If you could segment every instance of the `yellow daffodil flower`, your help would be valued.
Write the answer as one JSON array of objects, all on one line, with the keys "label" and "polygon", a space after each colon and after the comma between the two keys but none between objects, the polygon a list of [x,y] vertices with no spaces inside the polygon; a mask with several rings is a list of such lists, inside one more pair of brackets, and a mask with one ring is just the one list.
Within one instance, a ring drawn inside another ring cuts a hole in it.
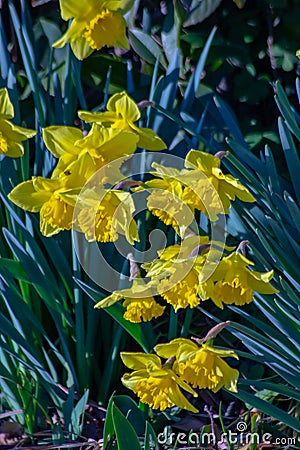
[{"label": "yellow daffodil flower", "polygon": [[8,92],[6,88],[2,88],[0,91],[0,154],[11,157],[15,158],[20,157],[24,154],[24,150],[22,142],[32,137],[37,133],[33,130],[27,129],[14,124],[9,120],[14,118],[14,109],[12,104],[10,100]]},{"label": "yellow daffodil flower", "polygon": [[137,226],[133,218],[135,207],[130,193],[117,190],[111,190],[102,188],[102,187],[85,188],[77,198],[77,196],[74,197],[74,207],[76,199],[77,203],[74,220],[78,230],[84,233],[88,241],[110,242],[114,242],[118,239],[119,235],[124,235],[129,243],[134,244],[134,241],[139,241]]},{"label": "yellow daffodil flower", "polygon": [[147,322],[162,315],[165,309],[165,307],[156,302],[152,294],[152,289],[140,277],[133,280],[131,288],[121,290],[113,292],[110,296],[102,300],[95,305],[95,308],[106,308],[114,304],[119,301],[124,300],[123,305],[126,309],[126,310],[123,316],[128,321],[135,323]]},{"label": "yellow daffodil flower", "polygon": [[[193,191],[201,192],[203,181],[201,177],[198,182],[196,181],[191,184],[192,189],[186,191],[185,201],[192,205],[196,205],[195,208],[201,210],[210,217],[210,220],[214,220],[214,215],[222,213],[228,214],[231,201],[234,201],[236,197],[245,202],[255,202],[255,198],[242,183],[231,175],[224,174],[220,168],[220,159],[217,157],[201,151],[195,150],[191,150],[186,157],[185,166],[192,169],[197,174],[196,166],[200,172],[205,175],[218,194],[224,209],[223,212],[219,210],[220,202],[216,202],[212,199],[208,198],[201,203]],[[208,197],[212,194],[204,190],[202,195],[199,197],[205,199],[208,194]]]},{"label": "yellow daffodil flower", "polygon": [[254,263],[238,252],[234,252],[225,257],[214,267],[207,266],[209,271],[210,269],[212,274],[203,284],[201,280],[205,279],[205,272],[200,273],[199,279],[200,283],[198,293],[203,300],[210,298],[219,308],[223,309],[223,303],[228,304],[234,304],[241,306],[252,302],[254,291],[263,294],[273,294],[279,292],[269,282],[273,278],[274,270],[264,273],[250,270],[246,267],[249,265],[254,265]]},{"label": "yellow daffodil flower", "polygon": [[[123,156],[133,154],[136,149],[138,138],[133,132],[119,129],[106,128],[97,124],[93,124],[92,128],[85,137],[82,131],[78,128],[66,126],[51,126],[43,129],[43,139],[48,149],[59,161],[56,168],[53,173],[53,177],[58,176],[66,170],[71,163],[76,161],[82,154],[88,153],[93,159],[95,163],[95,171],[106,165],[106,164]],[[116,180],[120,179],[118,175]]]},{"label": "yellow daffodil flower", "polygon": [[184,194],[185,186],[182,181],[182,179],[187,172],[186,170],[179,170],[174,168],[166,167],[153,163],[151,166],[157,170],[151,173],[157,177],[158,177],[144,183],[134,190],[149,190],[150,193],[147,199],[147,206],[150,211],[164,223],[168,226],[170,225],[173,227],[177,234],[183,237],[188,227],[190,226],[194,219],[194,208],[189,204],[184,201]]},{"label": "yellow daffodil flower", "polygon": [[[185,239],[181,245],[177,244],[158,252],[160,257],[151,262],[141,265],[147,271],[147,277],[150,277],[152,282],[157,286],[157,290],[164,300],[173,306],[174,310],[177,311],[181,308],[193,308],[199,305],[201,300],[198,295],[199,281],[199,272],[205,261],[205,256],[198,256],[193,259],[190,255],[195,247],[200,243],[200,236],[192,236]],[[208,237],[201,236],[201,243],[208,243]]]},{"label": "yellow daffodil flower", "polygon": [[207,342],[203,344],[199,347],[196,343],[188,339],[182,338],[177,338],[166,344],[160,344],[155,347],[156,354],[164,358],[169,358],[176,357],[172,369],[186,382],[195,387],[202,389],[209,389],[215,392],[219,391],[223,386],[233,392],[237,392],[237,382],[239,374],[238,370],[232,368],[221,358],[232,357],[238,359],[237,354],[231,350],[220,350],[215,348]]},{"label": "yellow daffodil flower", "polygon": [[122,377],[122,381],[125,386],[133,391],[140,399],[144,403],[148,404],[151,408],[163,411],[167,408],[175,406],[195,412],[199,411],[185,398],[180,389],[181,388],[197,397],[197,395],[189,385],[183,381],[170,369],[168,365],[163,366],[159,357],[152,354],[136,353],[122,352],[121,357],[124,364],[129,368],[134,370],[131,374],[127,373]]},{"label": "yellow daffodil flower", "polygon": [[138,136],[138,147],[147,149],[148,150],[162,150],[166,148],[165,144],[154,131],[148,128],[140,128],[134,124],[139,120],[141,116],[140,110],[135,102],[130,98],[126,92],[122,92],[113,95],[109,100],[107,104],[107,112],[91,113],[87,111],[79,111],[78,114],[81,119],[87,122],[94,122],[101,123],[103,126],[126,130],[133,132]]},{"label": "yellow daffodil flower", "polygon": [[12,190],[8,196],[11,201],[21,208],[34,213],[40,212],[40,229],[42,234],[48,237],[58,233],[63,230],[67,230],[71,229],[73,223],[74,201],[71,194],[74,190],[80,192],[81,188],[95,171],[95,164],[90,156],[86,154],[70,166],[69,174],[59,178],[52,178],[34,177],[30,180],[21,183]]},{"label": "yellow daffodil flower", "polygon": [[65,20],[73,19],[69,28],[63,36],[53,44],[53,47],[58,48],[64,47],[69,42],[76,57],[81,60],[86,58],[95,50],[99,50],[105,46],[110,46],[128,49],[129,45],[126,36],[126,22],[123,16],[132,6],[133,1],[127,0],[60,0],[61,17]]},{"label": "yellow daffodil flower", "polygon": [[194,166],[194,169],[183,169],[179,170],[175,168],[162,166],[154,162],[152,166],[156,171],[151,173],[157,178],[148,181],[137,189],[146,189],[150,191],[147,201],[147,206],[149,210],[167,225],[171,225],[180,237],[184,237],[186,231],[193,221],[196,208],[205,213],[212,222],[218,220],[218,214],[225,214],[224,208],[218,192],[211,180],[207,175]]}]

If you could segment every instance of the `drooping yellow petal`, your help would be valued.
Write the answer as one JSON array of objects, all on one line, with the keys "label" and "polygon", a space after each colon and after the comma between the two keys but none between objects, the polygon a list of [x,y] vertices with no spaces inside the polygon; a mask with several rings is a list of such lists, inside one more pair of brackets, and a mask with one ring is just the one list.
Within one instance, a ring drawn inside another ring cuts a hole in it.
[{"label": "drooping yellow petal", "polygon": [[134,125],[131,125],[131,129],[136,132],[139,136],[139,140],[138,145],[141,148],[145,148],[145,149],[154,151],[163,150],[167,148],[166,144],[165,143],[152,129],[148,128],[138,127]]},{"label": "drooping yellow petal", "polygon": [[125,366],[131,369],[135,370],[146,369],[149,364],[150,363],[158,368],[161,368],[161,362],[160,358],[156,355],[152,354],[147,354],[140,352],[121,352],[120,355],[123,362]]},{"label": "drooping yellow petal", "polygon": [[259,293],[266,294],[273,294],[279,292],[279,291],[270,284],[270,282],[274,275],[274,271],[272,269],[271,271],[263,273],[258,272],[254,271],[249,271],[248,274],[248,283],[251,288],[255,291]]},{"label": "drooping yellow petal", "polygon": [[24,154],[24,150],[23,146],[21,142],[28,139],[28,138],[33,137],[36,133],[34,130],[28,129],[15,125],[9,121],[4,119],[0,119],[0,153],[12,157],[19,157]]},{"label": "drooping yellow petal", "polygon": [[193,346],[191,351],[195,351],[199,349],[198,348],[197,344],[185,338],[176,338],[167,343],[163,344],[157,344],[154,348],[155,352],[161,357],[167,359],[172,357],[175,356],[179,348],[183,345],[187,343]]},{"label": "drooping yellow petal", "polygon": [[85,22],[81,21],[73,20],[70,26],[64,34],[55,42],[51,45],[55,48],[60,48],[64,47],[67,43],[70,43],[75,40],[82,37],[82,35],[85,29]]},{"label": "drooping yellow petal", "polygon": [[132,122],[137,121],[140,117],[140,111],[138,107],[134,101],[128,95],[125,91],[118,93],[113,95],[109,100],[107,104],[107,111],[116,113],[116,118],[121,117]]},{"label": "drooping yellow petal", "polygon": [[14,117],[14,110],[13,105],[10,100],[8,92],[6,88],[1,88],[0,91],[0,120],[3,119],[10,119]]},{"label": "drooping yellow petal", "polygon": [[83,138],[83,134],[81,130],[77,128],[68,126],[50,126],[43,129],[42,133],[45,144],[49,151],[57,158],[59,158],[66,153],[73,155],[79,154],[80,148],[76,147],[75,142]]},{"label": "drooping yellow petal", "polygon": [[96,10],[105,2],[102,0],[60,0],[60,9],[62,18],[66,21],[72,18],[78,18],[83,20],[89,15],[91,11]]},{"label": "drooping yellow petal", "polygon": [[24,148],[22,144],[17,142],[11,141],[6,140],[6,139],[2,134],[0,131],[0,154],[4,154],[6,156],[17,158],[23,156],[24,152]]},{"label": "drooping yellow petal", "polygon": [[111,306],[121,299],[122,297],[123,296],[117,293],[119,292],[113,292],[111,295],[98,302],[94,307],[96,309],[106,308]]},{"label": "drooping yellow petal", "polygon": [[191,149],[188,153],[185,159],[185,167],[194,169],[196,167],[202,171],[206,174],[211,173],[213,168],[218,168],[220,163],[220,159],[208,153],[197,150],[196,150]]},{"label": "drooping yellow petal", "polygon": [[163,411],[167,408],[175,406],[195,412],[199,411],[187,400],[179,389],[179,385],[190,392],[195,393],[189,386],[177,377],[171,369],[165,369],[157,370],[155,364],[153,368],[148,363],[147,371],[143,369],[137,370],[130,374],[125,374],[122,378],[122,383],[136,394],[142,402],[148,404],[151,408]]},{"label": "drooping yellow petal", "polygon": [[37,190],[34,185],[34,180],[35,179],[23,182],[16,186],[8,195],[9,199],[18,206],[23,209],[28,211],[35,212],[39,212],[45,202],[49,200],[52,194],[50,191],[42,190]]},{"label": "drooping yellow petal", "polygon": [[93,123],[92,128],[86,137],[79,139],[76,143],[77,146],[81,148],[86,148],[89,153],[95,158],[102,158],[104,163],[117,159],[123,156],[133,154],[136,149],[138,137],[132,132],[120,129],[106,128],[96,123]]}]

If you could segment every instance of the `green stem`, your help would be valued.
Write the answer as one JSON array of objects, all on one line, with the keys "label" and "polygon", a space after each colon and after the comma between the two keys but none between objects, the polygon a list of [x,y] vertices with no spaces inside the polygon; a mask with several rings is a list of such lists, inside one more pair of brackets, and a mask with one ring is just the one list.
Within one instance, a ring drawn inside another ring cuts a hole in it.
[{"label": "green stem", "polygon": [[177,337],[178,316],[179,315],[177,315],[172,306],[170,313],[170,318],[168,336],[168,340],[171,340]]},{"label": "green stem", "polygon": [[[82,292],[78,285],[74,284],[73,295],[74,293],[75,329],[76,355],[77,372],[78,376],[80,389],[87,387],[87,378],[88,374],[86,369],[85,346],[84,337],[85,339],[84,320],[83,301],[82,296]],[[72,241],[72,263],[73,273],[75,278],[81,280],[81,268],[77,258],[75,248]],[[85,237],[76,233],[72,233],[72,237],[77,240]],[[77,243],[78,248],[79,243]]]},{"label": "green stem", "polygon": [[193,316],[194,309],[188,308],[185,313],[185,317],[183,325],[181,331],[181,337],[186,337],[189,333],[191,323]]}]

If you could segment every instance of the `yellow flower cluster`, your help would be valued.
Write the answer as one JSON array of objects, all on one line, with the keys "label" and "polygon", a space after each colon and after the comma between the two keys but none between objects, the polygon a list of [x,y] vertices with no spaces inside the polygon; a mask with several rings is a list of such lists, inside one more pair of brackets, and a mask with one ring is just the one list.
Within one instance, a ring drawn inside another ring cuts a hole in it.
[{"label": "yellow flower cluster", "polygon": [[[77,128],[66,126],[51,126],[43,129],[43,137],[46,147],[59,160],[50,178],[35,177],[16,186],[9,195],[10,200],[20,207],[28,211],[40,213],[40,228],[43,235],[50,236],[73,227],[79,231],[83,232],[89,241],[112,242],[116,240],[120,234],[125,236],[131,244],[139,240],[136,224],[132,217],[135,209],[130,193],[121,190],[105,188],[106,174],[105,169],[109,167],[109,163],[121,157],[130,156],[135,152],[138,145],[143,145],[145,149],[160,150],[165,148],[164,142],[150,129],[139,128],[133,123],[141,116],[136,104],[126,93],[122,92],[111,97],[108,103],[108,113],[95,114],[95,120],[88,134]],[[86,112],[89,116],[90,122],[94,116]],[[100,173],[97,177],[98,170],[105,167]],[[73,216],[76,205],[76,217]],[[85,192],[81,191],[86,184]],[[19,129],[18,136],[22,136]]]},{"label": "yellow flower cluster", "polygon": [[153,174],[155,178],[145,183],[138,188],[140,190],[144,189],[150,192],[147,202],[148,209],[156,216],[167,225],[171,225],[180,237],[184,237],[186,231],[193,221],[196,210],[200,211],[206,215],[212,223],[217,221],[220,214],[228,214],[231,203],[236,197],[245,202],[254,202],[255,199],[248,189],[239,182],[239,180],[228,174],[225,175],[220,168],[220,158],[211,154],[196,150],[191,150],[187,155],[185,159],[185,168],[180,170],[169,167],[165,167],[155,163],[152,165],[155,170]]},{"label": "yellow flower cluster", "polygon": [[[149,311],[145,313],[139,312],[140,321],[148,321],[163,314],[164,308],[155,301],[153,296],[160,295],[163,300],[171,305],[177,311],[182,308],[195,308],[203,301],[211,299],[219,308],[223,309],[223,304],[243,306],[253,301],[254,293],[271,294],[278,292],[270,283],[274,274],[273,270],[263,273],[249,269],[248,266],[254,266],[253,262],[247,258],[238,250],[232,252],[218,260],[219,252],[217,248],[218,243],[210,242],[208,236],[189,236],[180,244],[172,245],[159,252],[159,257],[151,262],[142,265],[147,277],[150,281],[146,285],[141,278],[135,279],[130,289],[115,292],[109,297],[98,303],[94,308],[104,308],[124,298],[134,298],[137,310],[141,311],[145,301],[145,292],[149,293],[147,297],[149,307],[152,308],[152,315]],[[123,316],[128,320],[132,321],[132,315],[127,313]],[[209,256],[209,253],[214,251],[215,246],[215,253]],[[215,256],[217,261],[212,260]],[[128,303],[123,303],[124,307]]]},{"label": "yellow flower cluster", "polygon": [[[186,399],[181,390],[182,389],[196,397],[197,393],[191,388],[209,389],[216,393],[223,387],[233,392],[237,392],[237,383],[239,371],[229,366],[223,358],[232,357],[238,359],[237,354],[233,351],[214,348],[210,340],[199,345],[191,340],[183,338],[177,338],[165,344],[159,344],[155,348],[156,355],[152,354],[122,352],[121,357],[124,363],[128,368],[133,369],[133,373],[126,373],[122,379],[123,384],[134,392],[142,402],[148,404],[151,408],[163,410],[175,406],[195,412],[199,411]],[[164,365],[160,357],[166,359]]]}]

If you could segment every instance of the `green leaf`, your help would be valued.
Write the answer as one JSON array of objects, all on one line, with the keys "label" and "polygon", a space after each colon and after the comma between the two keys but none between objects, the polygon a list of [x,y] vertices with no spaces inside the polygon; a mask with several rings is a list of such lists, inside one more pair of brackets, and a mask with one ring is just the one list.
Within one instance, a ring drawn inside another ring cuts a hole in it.
[{"label": "green leaf", "polygon": [[169,62],[170,63],[175,52],[179,45],[180,20],[177,14],[176,10],[172,4],[168,4],[168,12],[164,21],[162,30],[161,35],[162,43],[164,51]]},{"label": "green leaf", "polygon": [[265,155],[266,165],[271,191],[276,193],[279,195],[283,194],[282,193],[281,185],[279,177],[272,152],[268,145],[266,145],[265,148]]},{"label": "green leaf", "polygon": [[[145,445],[144,450],[159,450],[159,445],[156,434],[153,428],[150,423],[151,422],[146,421],[145,438]],[[153,446],[154,444],[154,448]]]},{"label": "green leaf", "polygon": [[184,24],[185,27],[195,25],[202,22],[214,12],[220,4],[222,0],[202,0],[200,3],[199,0],[192,0],[188,17]]},{"label": "green leaf", "polygon": [[218,27],[214,26],[208,37],[204,47],[202,51],[198,62],[196,68],[191,77],[187,86],[181,105],[181,111],[189,111],[192,105],[199,87],[201,80],[202,75],[209,51]]},{"label": "green leaf", "polygon": [[132,47],[139,56],[147,62],[154,65],[157,59],[159,58],[160,62],[164,69],[167,69],[167,64],[164,56],[159,45],[155,42],[153,38],[143,31],[136,28],[131,28],[129,31],[129,35],[131,42]]},{"label": "green leaf", "polygon": [[114,425],[112,417],[112,409],[114,397],[114,394],[110,397],[107,408],[105,421],[104,426],[103,437],[104,441],[103,444],[103,448],[106,449],[108,445],[112,440],[115,433],[114,432]]},{"label": "green leaf", "polygon": [[282,145],[284,152],[284,154],[288,167],[292,184],[294,188],[295,194],[298,202],[300,205],[300,179],[299,175],[300,171],[300,162],[297,150],[290,132],[285,123],[280,117],[278,123],[279,132]]},{"label": "green leaf", "polygon": [[[151,337],[150,333],[145,333],[143,330],[143,326],[148,324],[143,324],[139,325],[128,321],[123,318],[124,309],[118,303],[104,310],[115,319],[136,341],[143,349],[144,351],[148,352],[152,349],[155,344],[155,340],[153,334]],[[89,286],[80,280],[75,279],[76,282],[87,295],[96,303],[103,299],[105,297],[101,295]],[[99,311],[95,311],[95,314],[100,313]]]},{"label": "green leaf", "polygon": [[245,403],[247,403],[261,411],[269,416],[274,418],[286,424],[290,427],[294,429],[299,432],[300,430],[300,421],[293,417],[289,414],[277,407],[264,400],[263,400],[252,394],[244,391],[240,390],[236,393],[229,392],[230,394],[239,399]]},{"label": "green leaf", "polygon": [[232,110],[220,96],[215,96],[214,99],[215,104],[219,112],[228,128],[229,132],[240,145],[241,143],[241,148],[247,149],[251,158],[252,154],[249,151],[248,147],[243,136],[241,132],[235,116]]},{"label": "green leaf", "polygon": [[293,398],[298,401],[300,401],[300,391],[297,390],[285,385],[281,383],[271,383],[273,382],[255,380],[243,379],[241,378],[239,381],[239,385],[254,386],[259,389],[265,390],[269,390],[285,396],[288,398]]},{"label": "green leaf", "polygon": [[145,430],[145,421],[143,413],[132,398],[126,395],[119,395],[114,397],[114,403],[131,424],[135,430],[138,435],[142,435]]},{"label": "green leaf", "polygon": [[118,447],[118,450],[141,450],[141,446],[139,443],[138,437],[134,429],[130,423],[113,402],[112,407],[112,418],[114,425]]},{"label": "green leaf", "polygon": [[276,82],[276,87],[277,95],[275,95],[275,100],[282,115],[285,120],[287,125],[290,130],[297,138],[300,142],[300,130],[296,120],[290,104],[286,95],[279,81]]}]

